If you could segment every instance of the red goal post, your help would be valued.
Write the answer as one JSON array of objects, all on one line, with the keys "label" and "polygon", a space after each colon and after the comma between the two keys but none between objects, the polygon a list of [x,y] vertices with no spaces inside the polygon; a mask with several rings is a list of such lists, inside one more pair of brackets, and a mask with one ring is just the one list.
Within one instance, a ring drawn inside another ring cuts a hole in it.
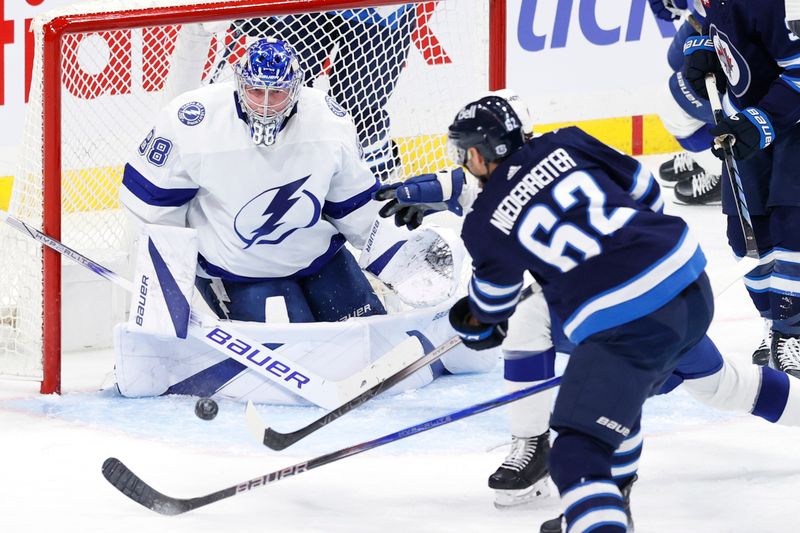
[{"label": "red goal post", "polygon": [[[394,179],[448,166],[441,136],[459,106],[485,91],[505,86],[506,0],[444,0],[401,4],[388,0],[304,0],[262,1],[96,0],[71,5],[36,18],[32,25],[36,48],[22,152],[9,207],[10,213],[104,265],[125,264],[124,219],[116,199],[124,163],[152,126],[154,116],[175,89],[225,79],[248,39],[270,34],[293,42],[300,52],[311,83],[326,89],[350,111],[359,128],[364,128],[362,144],[367,150],[390,138],[390,156],[400,164],[392,173]],[[6,228],[0,228],[0,374],[41,381],[41,393],[60,393],[63,313],[61,256]],[[98,302],[77,320],[95,321],[106,302]],[[356,24],[374,24],[375,35],[365,38]],[[176,86],[172,80],[181,69],[186,70]],[[311,53],[323,43],[322,53]]]}]

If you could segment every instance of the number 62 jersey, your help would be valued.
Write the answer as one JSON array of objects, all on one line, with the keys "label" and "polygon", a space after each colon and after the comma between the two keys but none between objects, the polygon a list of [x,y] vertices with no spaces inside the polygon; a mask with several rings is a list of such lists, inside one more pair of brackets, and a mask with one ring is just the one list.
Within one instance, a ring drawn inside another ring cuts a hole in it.
[{"label": "number 62 jersey", "polygon": [[496,323],[513,314],[522,287],[523,271],[529,270],[539,282],[550,307],[562,320],[565,334],[576,344],[594,333],[641,318],[664,305],[700,276],[707,261],[683,219],[663,214],[663,200],[654,177],[635,160],[604,144],[574,126],[535,137],[497,166],[464,222],[462,237],[473,259],[474,272],[469,289],[471,310],[484,323]]}]

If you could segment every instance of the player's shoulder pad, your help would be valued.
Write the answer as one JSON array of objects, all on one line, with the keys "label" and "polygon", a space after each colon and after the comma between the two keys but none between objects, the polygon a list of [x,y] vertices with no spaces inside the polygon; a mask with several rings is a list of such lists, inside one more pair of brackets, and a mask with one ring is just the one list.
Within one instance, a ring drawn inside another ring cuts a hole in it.
[{"label": "player's shoulder pad", "polygon": [[352,121],[347,111],[332,97],[323,91],[309,87],[304,87],[301,92],[301,105],[307,108],[314,113],[317,113],[319,119],[331,119],[335,121],[343,120],[348,123]]},{"label": "player's shoulder pad", "polygon": [[170,123],[176,128],[201,128],[209,122],[209,114],[222,105],[232,105],[234,100],[234,89],[231,83],[221,83],[201,87],[197,89],[183,93],[171,100],[164,110]]}]

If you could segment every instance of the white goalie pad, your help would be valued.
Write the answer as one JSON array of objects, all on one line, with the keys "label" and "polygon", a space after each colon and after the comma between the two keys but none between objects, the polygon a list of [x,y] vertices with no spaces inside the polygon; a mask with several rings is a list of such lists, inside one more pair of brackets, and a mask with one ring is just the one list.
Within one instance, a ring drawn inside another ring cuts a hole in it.
[{"label": "white goalie pad", "polygon": [[196,230],[171,226],[144,224],[138,239],[136,265],[133,279],[134,293],[131,299],[128,328],[132,332],[145,333],[163,337],[171,337],[186,338],[191,310],[190,304],[194,290],[194,285],[198,248]]},{"label": "white goalie pad", "polygon": [[[426,352],[455,335],[446,317],[452,301],[448,301],[429,309],[409,311],[392,315],[373,316],[332,323],[272,324],[234,321],[236,329],[249,337],[263,342],[275,360],[293,361],[330,380],[342,380],[367,367],[411,336],[418,338]],[[121,324],[114,332],[116,358],[115,373],[120,393],[130,397],[155,396],[167,393],[200,395],[261,403],[292,405],[308,402],[196,339],[160,339],[153,336],[130,332]],[[448,352],[442,360],[445,368],[452,373],[490,371],[495,365],[500,355],[494,350],[478,352],[459,346]],[[433,380],[432,370],[426,366],[391,389],[392,393],[424,386]]]},{"label": "white goalie pad", "polygon": [[458,288],[466,254],[463,244],[457,234],[448,228],[432,225],[426,225],[409,232],[398,232],[393,222],[377,219],[373,225],[370,235],[359,259],[361,268],[375,275],[395,292],[404,303],[416,308],[427,307],[438,304],[452,297]]}]

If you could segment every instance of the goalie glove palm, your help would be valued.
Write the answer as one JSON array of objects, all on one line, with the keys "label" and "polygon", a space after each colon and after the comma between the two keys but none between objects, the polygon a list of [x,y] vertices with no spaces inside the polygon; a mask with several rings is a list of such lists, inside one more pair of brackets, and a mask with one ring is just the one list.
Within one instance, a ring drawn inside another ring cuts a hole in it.
[{"label": "goalie glove palm", "polygon": [[411,229],[417,228],[422,222],[424,216],[438,211],[449,210],[458,215],[462,214],[462,208],[458,202],[465,180],[463,169],[458,168],[451,171],[441,171],[435,174],[425,174],[410,178],[404,182],[385,185],[374,194],[375,200],[390,200],[387,204],[382,207],[379,213],[384,219],[393,215],[398,226],[407,225]]},{"label": "goalie glove palm", "polygon": [[465,296],[454,304],[449,313],[450,324],[461,338],[464,345],[474,350],[482,350],[494,348],[502,344],[507,334],[508,326],[508,320],[493,324],[486,324],[478,322],[474,319],[469,307],[469,297]]}]

